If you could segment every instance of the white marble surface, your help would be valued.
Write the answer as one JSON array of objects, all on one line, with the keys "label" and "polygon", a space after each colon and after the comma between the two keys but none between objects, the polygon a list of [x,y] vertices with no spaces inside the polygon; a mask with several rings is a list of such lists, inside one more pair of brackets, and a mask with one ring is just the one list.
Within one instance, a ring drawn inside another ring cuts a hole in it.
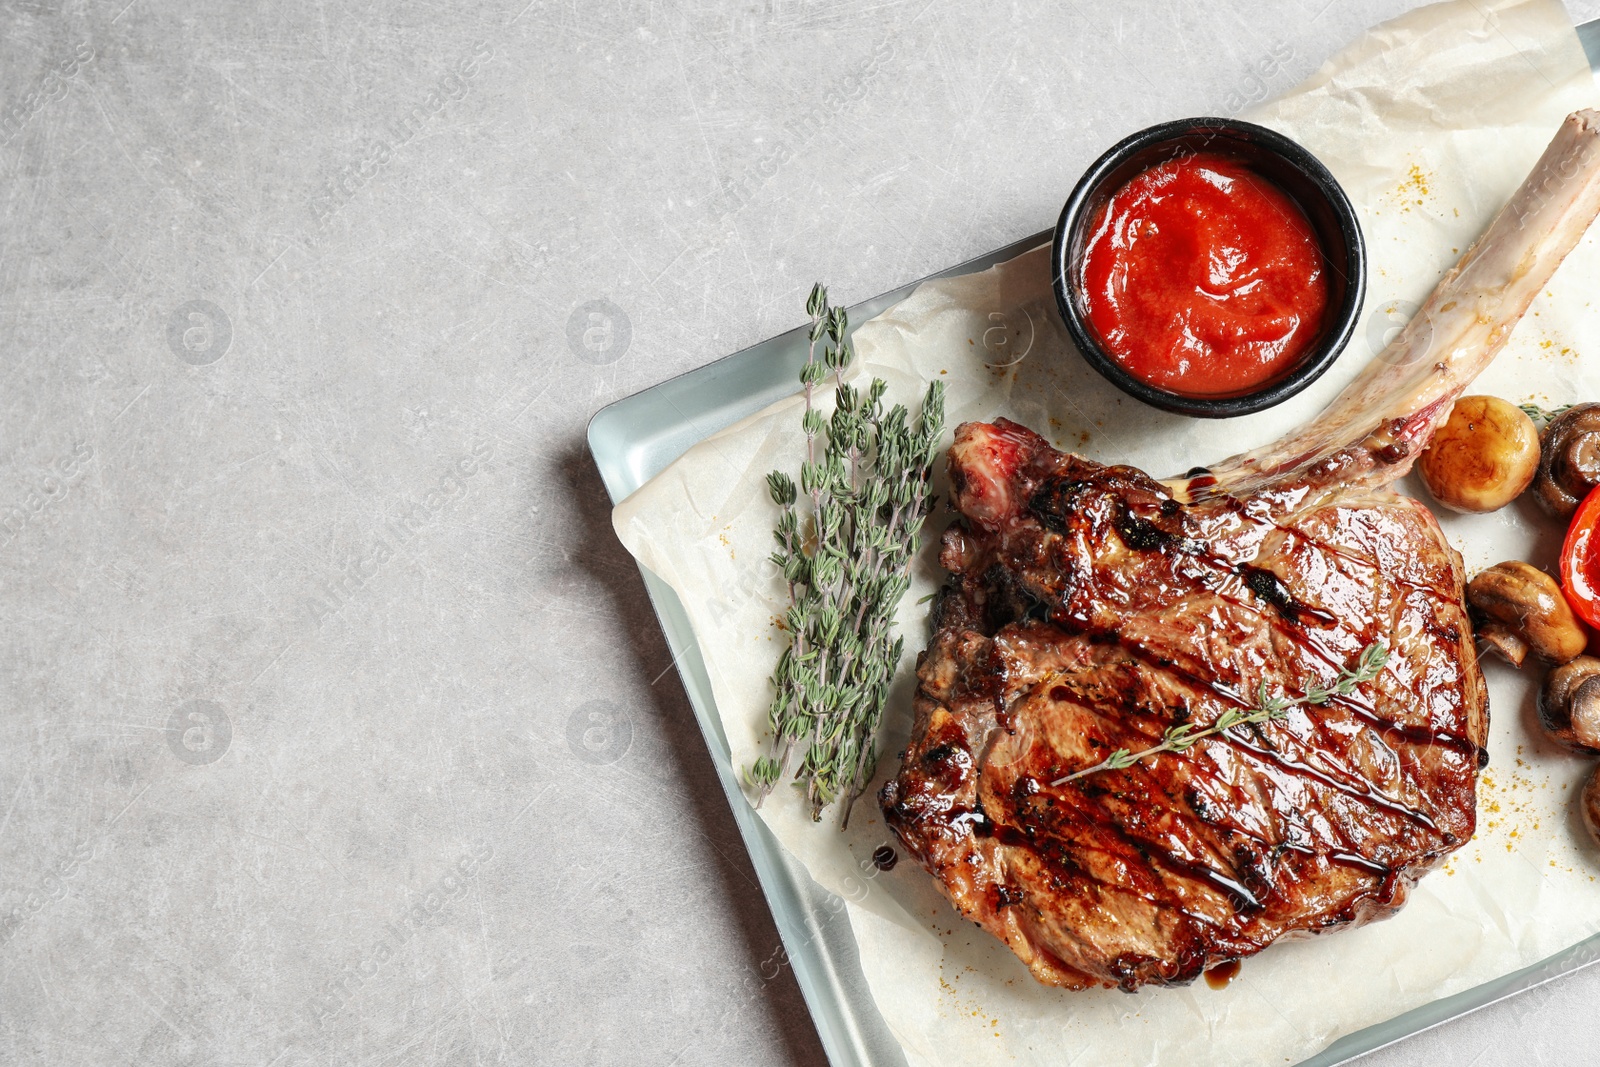
[{"label": "white marble surface", "polygon": [[[1046,227],[1082,166],[1121,134],[1163,117],[1232,110],[1292,83],[1365,26],[1408,6],[1405,0],[1216,4],[713,2],[327,6],[46,1],[0,8],[0,721],[0,1064],[822,1064],[821,1052],[791,975],[772,966],[777,938],[631,562],[615,541],[581,431],[597,407],[798,323],[809,284],[822,277],[844,301],[868,296]],[[1589,1063],[1599,968],[1386,1049],[1363,1062],[1383,1065]],[[1259,58],[1292,54],[1271,80],[1249,73]]]}]

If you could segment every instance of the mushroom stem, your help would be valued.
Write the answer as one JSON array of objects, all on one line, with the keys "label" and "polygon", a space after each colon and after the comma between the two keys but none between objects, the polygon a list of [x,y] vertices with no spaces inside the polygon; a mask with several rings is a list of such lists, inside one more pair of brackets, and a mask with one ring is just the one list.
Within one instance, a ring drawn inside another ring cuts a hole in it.
[{"label": "mushroom stem", "polygon": [[1513,666],[1521,668],[1530,650],[1528,643],[1513,630],[1503,624],[1491,622],[1476,627],[1475,636],[1486,644]]}]

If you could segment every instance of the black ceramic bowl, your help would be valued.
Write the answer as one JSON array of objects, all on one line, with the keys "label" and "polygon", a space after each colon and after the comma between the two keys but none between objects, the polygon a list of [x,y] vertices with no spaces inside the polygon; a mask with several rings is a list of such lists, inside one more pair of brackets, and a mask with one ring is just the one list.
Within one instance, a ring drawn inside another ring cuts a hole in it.
[{"label": "black ceramic bowl", "polygon": [[[1052,253],[1055,296],[1069,333],[1089,364],[1124,392],[1158,408],[1199,417],[1233,417],[1275,406],[1307,387],[1332,364],[1352,336],[1362,307],[1366,277],[1365,247],[1358,219],[1345,193],[1328,170],[1303,146],[1267,128],[1238,120],[1205,117],[1171,121],[1135,133],[1106,152],[1083,175],[1067,201],[1055,231]],[[1100,209],[1127,180],[1148,167],[1200,151],[1219,153],[1235,158],[1288,194],[1300,206],[1316,233],[1324,255],[1329,282],[1328,311],[1321,331],[1292,367],[1268,382],[1236,395],[1193,396],[1166,391],[1136,377],[1111,358],[1089,321],[1080,271],[1085,241]]]}]

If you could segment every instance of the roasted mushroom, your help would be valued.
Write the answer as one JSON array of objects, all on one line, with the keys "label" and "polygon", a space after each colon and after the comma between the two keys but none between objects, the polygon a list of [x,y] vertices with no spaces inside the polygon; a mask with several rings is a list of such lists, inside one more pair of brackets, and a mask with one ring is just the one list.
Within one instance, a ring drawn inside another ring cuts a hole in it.
[{"label": "roasted mushroom", "polygon": [[1466,596],[1478,637],[1519,668],[1529,653],[1550,663],[1564,664],[1581,654],[1587,645],[1587,633],[1575,617],[1555,580],[1540,570],[1522,561],[1504,561],[1480,573],[1467,585]]},{"label": "roasted mushroom", "polygon": [[1600,845],[1600,768],[1592,775],[1580,798],[1581,811],[1585,825],[1593,839]]},{"label": "roasted mushroom", "polygon": [[1455,402],[1449,417],[1418,460],[1417,469],[1426,486],[1439,502],[1454,510],[1472,513],[1493,511],[1507,504],[1529,486],[1540,466],[1539,432],[1527,414],[1518,407],[1493,396],[1464,396]]},{"label": "roasted mushroom", "polygon": [[1535,485],[1535,495],[1552,516],[1564,520],[1570,518],[1583,498],[1600,482],[1600,404],[1588,403],[1574,406],[1552,419],[1543,432],[1538,476]]},{"label": "roasted mushroom", "polygon": [[1582,752],[1600,752],[1600,659],[1585,655],[1581,655],[1567,663],[1553,668],[1547,675],[1539,696],[1538,709],[1541,723],[1553,738],[1569,748]]}]

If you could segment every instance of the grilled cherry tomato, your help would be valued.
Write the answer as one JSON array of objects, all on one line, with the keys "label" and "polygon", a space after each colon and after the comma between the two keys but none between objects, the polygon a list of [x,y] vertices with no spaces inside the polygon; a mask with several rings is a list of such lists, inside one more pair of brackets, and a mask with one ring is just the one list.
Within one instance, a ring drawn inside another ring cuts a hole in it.
[{"label": "grilled cherry tomato", "polygon": [[1573,610],[1591,627],[1600,628],[1600,486],[1585,497],[1574,514],[1563,544],[1560,567],[1563,590]]}]

